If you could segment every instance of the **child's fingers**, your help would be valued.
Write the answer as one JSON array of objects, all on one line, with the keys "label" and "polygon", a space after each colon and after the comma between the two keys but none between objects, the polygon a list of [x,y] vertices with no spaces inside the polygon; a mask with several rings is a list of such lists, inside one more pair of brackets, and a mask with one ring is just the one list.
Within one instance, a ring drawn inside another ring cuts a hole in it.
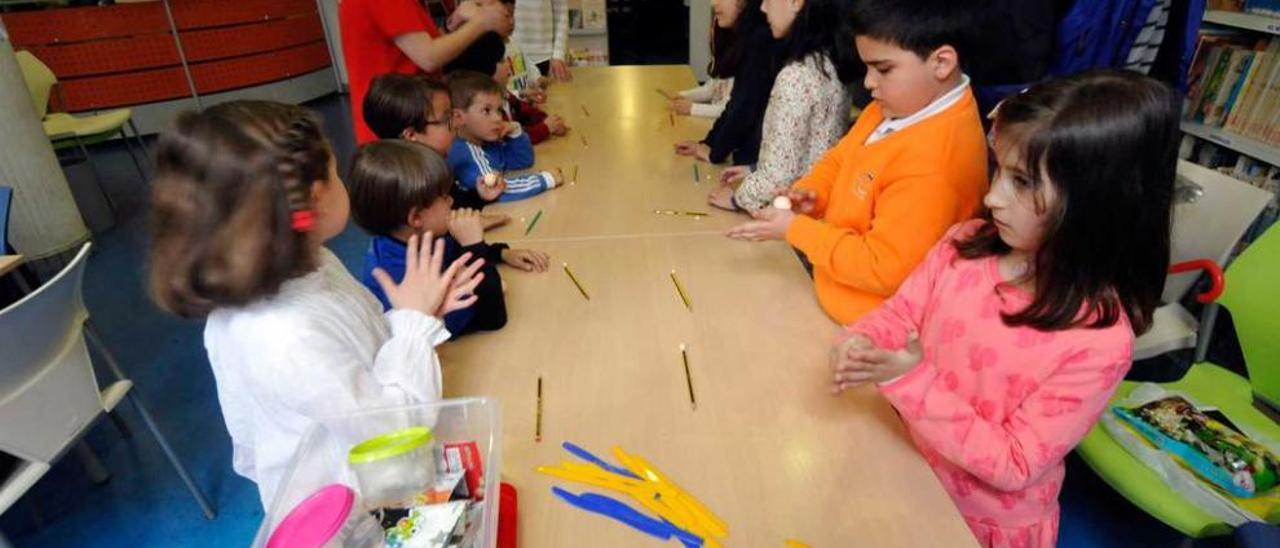
[{"label": "child's fingers", "polygon": [[463,281],[458,284],[451,292],[459,295],[472,294],[485,277],[484,272],[477,272],[472,277],[466,278],[462,278]]},{"label": "child's fingers", "polygon": [[395,294],[398,289],[396,282],[392,278],[386,271],[379,267],[374,269],[371,273],[389,300],[391,295]]},{"label": "child's fingers", "polygon": [[406,267],[405,278],[407,279],[416,274],[418,267],[418,262],[419,246],[420,238],[416,235],[412,235],[409,239],[406,246],[406,250],[405,263]]},{"label": "child's fingers", "polygon": [[441,271],[445,254],[444,250],[445,246],[444,238],[439,238],[434,241],[434,247],[433,251],[430,255],[421,258],[422,263],[422,268],[429,271],[432,275],[436,275]]},{"label": "child's fingers", "polygon": [[451,263],[447,270],[441,276],[442,282],[447,286],[455,286],[455,282],[459,282],[457,285],[475,275],[484,264],[484,259],[478,259],[468,264],[472,256],[469,251]]}]

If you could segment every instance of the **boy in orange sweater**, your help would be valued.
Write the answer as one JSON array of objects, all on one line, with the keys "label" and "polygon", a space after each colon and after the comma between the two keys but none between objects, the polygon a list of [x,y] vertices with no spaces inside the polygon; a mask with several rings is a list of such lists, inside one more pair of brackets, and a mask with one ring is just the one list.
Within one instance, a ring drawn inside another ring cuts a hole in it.
[{"label": "boy in orange sweater", "polygon": [[[868,68],[864,84],[874,98],[845,137],[786,193],[791,209],[765,208],[754,214],[756,220],[734,227],[725,234],[731,238],[753,241],[784,239],[804,254],[812,264],[818,301],[827,313],[840,324],[851,324],[891,295],[951,225],[977,215],[987,188],[987,148],[976,102],[960,66],[960,51],[973,7],[957,0],[859,0],[854,10],[855,40],[859,55]],[[774,206],[788,206],[780,199]]]}]

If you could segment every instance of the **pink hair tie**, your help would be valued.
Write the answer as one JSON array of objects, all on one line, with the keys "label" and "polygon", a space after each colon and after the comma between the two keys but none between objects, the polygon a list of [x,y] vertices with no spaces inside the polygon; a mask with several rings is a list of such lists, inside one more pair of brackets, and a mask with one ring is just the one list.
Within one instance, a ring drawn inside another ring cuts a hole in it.
[{"label": "pink hair tie", "polygon": [[291,213],[291,227],[296,232],[308,232],[314,229],[316,218],[314,211],[307,209],[295,211]]}]

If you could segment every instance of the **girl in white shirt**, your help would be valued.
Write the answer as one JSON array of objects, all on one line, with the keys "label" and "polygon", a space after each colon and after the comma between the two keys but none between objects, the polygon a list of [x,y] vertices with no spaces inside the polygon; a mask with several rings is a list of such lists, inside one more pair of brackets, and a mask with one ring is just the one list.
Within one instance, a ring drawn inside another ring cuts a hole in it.
[{"label": "girl in white shirt", "polygon": [[709,79],[700,86],[681,91],[674,95],[664,92],[668,97],[670,110],[676,114],[715,119],[721,115],[731,96],[737,64],[735,57],[740,56],[740,52],[735,52],[733,47],[736,37],[733,26],[736,22],[737,15],[743,8],[741,0],[717,0],[713,5],[713,18],[710,45],[712,59],[708,69]]},{"label": "girl in white shirt", "polygon": [[236,101],[180,115],[174,127],[159,138],[153,205],[150,290],[161,307],[184,318],[206,318],[205,345],[217,384],[220,404],[233,445],[233,468],[258,484],[263,508],[268,508],[302,435],[318,418],[345,414],[357,410],[427,402],[441,398],[441,373],[434,346],[449,338],[439,317],[473,303],[482,259],[467,265],[465,255],[442,272],[443,241],[410,240],[407,274],[398,285],[383,273],[378,277],[394,309],[383,315],[381,305],[322,244],[342,231],[348,222],[349,204],[344,184],[338,177],[332,152],[314,115],[301,107],[264,101]]}]

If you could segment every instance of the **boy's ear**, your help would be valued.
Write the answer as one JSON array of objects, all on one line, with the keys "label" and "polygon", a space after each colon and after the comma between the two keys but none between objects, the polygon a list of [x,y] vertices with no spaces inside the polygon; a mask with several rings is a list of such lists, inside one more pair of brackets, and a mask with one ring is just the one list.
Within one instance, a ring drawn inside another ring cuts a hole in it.
[{"label": "boy's ear", "polygon": [[425,225],[425,209],[418,207],[412,207],[409,211],[405,220],[405,225],[416,231],[420,231]]},{"label": "boy's ear", "polygon": [[944,45],[933,51],[930,57],[930,63],[936,79],[940,81],[944,81],[952,77],[953,74],[960,69],[959,64],[958,54],[954,47],[950,45]]},{"label": "boy's ear", "polygon": [[415,141],[416,131],[412,128],[406,126],[399,135],[400,139],[408,141]]}]

